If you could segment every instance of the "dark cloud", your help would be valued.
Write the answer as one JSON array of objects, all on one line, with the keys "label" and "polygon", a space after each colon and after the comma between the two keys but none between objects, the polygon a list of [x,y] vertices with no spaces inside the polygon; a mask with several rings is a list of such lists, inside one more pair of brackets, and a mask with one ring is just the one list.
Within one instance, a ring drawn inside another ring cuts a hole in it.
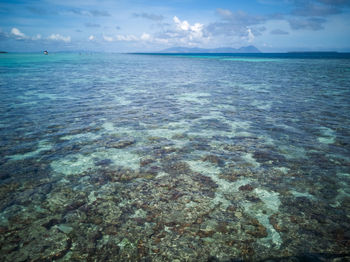
[{"label": "dark cloud", "polygon": [[324,25],[328,16],[338,14],[343,12],[345,7],[350,5],[350,0],[291,0],[294,7],[289,15],[289,17],[287,20],[293,30],[311,30],[315,31],[324,29]]},{"label": "dark cloud", "polygon": [[[247,36],[248,29],[255,36],[261,35],[266,29],[263,25],[269,21],[278,20],[288,22],[292,30],[308,30],[315,31],[324,29],[324,25],[327,21],[327,16],[338,14],[343,12],[345,8],[350,7],[350,0],[287,0],[291,8],[289,12],[260,15],[246,13],[242,11],[238,11],[234,12],[230,10],[218,8],[216,11],[220,19],[206,26],[205,31],[208,35],[237,36],[243,37]],[[278,29],[270,31],[270,34],[277,35],[288,35],[289,32]]]},{"label": "dark cloud", "polygon": [[70,9],[69,12],[70,12],[77,15],[85,16],[102,17],[110,16],[110,15],[107,11],[99,10],[90,10],[74,9]]},{"label": "dark cloud", "polygon": [[152,23],[151,28],[158,30],[164,31],[168,30],[171,26],[171,25],[172,24],[163,22],[159,22],[154,24],[153,25]]},{"label": "dark cloud", "polygon": [[88,27],[93,27],[91,28],[95,27],[96,28],[101,26],[99,24],[89,23],[85,23],[85,26]]},{"label": "dark cloud", "polygon": [[101,17],[106,16],[110,16],[110,15],[107,11],[99,10],[90,10],[89,13],[90,11],[91,15],[96,17],[99,16],[103,16]]},{"label": "dark cloud", "polygon": [[350,1],[348,0],[319,0],[317,1],[328,5],[332,5],[343,6],[350,5]]},{"label": "dark cloud", "polygon": [[292,14],[298,16],[306,16],[310,17],[321,16],[327,16],[329,15],[341,13],[342,11],[339,7],[332,5],[327,5],[319,3],[312,1],[301,1],[297,0],[299,1],[295,1],[296,7],[292,10]]},{"label": "dark cloud", "polygon": [[[266,31],[266,28],[263,26],[259,26],[261,27],[250,27],[250,29],[254,36],[258,36],[262,35],[262,32]],[[247,30],[246,30],[241,34],[242,36],[247,35]]]},{"label": "dark cloud", "polygon": [[268,20],[267,17],[258,15],[251,15],[242,11],[232,12],[229,10],[217,8],[217,13],[220,17],[221,21],[209,24],[206,28],[206,31],[214,35],[227,35],[234,36],[232,35],[241,36],[245,36],[247,33],[247,29],[250,28],[254,34],[260,35],[265,29],[264,27],[258,26],[260,25]]},{"label": "dark cloud", "polygon": [[316,31],[324,29],[323,25],[326,21],[326,19],[320,18],[310,18],[306,19],[302,18],[293,18],[288,20],[289,23],[291,28],[294,30],[311,30]]},{"label": "dark cloud", "polygon": [[270,34],[275,35],[288,35],[289,33],[289,32],[281,30],[282,29],[276,29],[271,31],[270,30]]},{"label": "dark cloud", "polygon": [[269,15],[268,16],[269,20],[284,20],[285,18],[285,14],[278,13],[274,13]]},{"label": "dark cloud", "polygon": [[[253,15],[241,11],[233,12],[229,10],[220,8],[216,10],[220,18],[220,20],[210,24],[206,27],[206,31],[213,35],[243,36],[247,34],[247,30],[250,29],[254,36],[259,36],[264,31],[260,28],[265,22],[273,20],[282,20],[287,21],[293,30],[310,30],[315,31],[324,29],[324,25],[327,21],[327,16],[338,14],[343,12],[345,8],[350,7],[350,0],[287,0],[291,5],[291,11],[287,13],[283,14]],[[271,34],[287,34],[289,33],[281,30],[272,30]]]},{"label": "dark cloud", "polygon": [[70,12],[77,15],[88,15],[88,12],[83,10],[74,9],[70,9],[69,12]]},{"label": "dark cloud", "polygon": [[251,15],[242,11],[233,12],[229,11],[231,10],[221,9],[220,8],[216,10],[219,15],[223,20],[228,21],[232,24],[239,25],[254,25],[259,24],[265,21],[266,21],[266,17],[258,15]]},{"label": "dark cloud", "polygon": [[0,31],[0,41],[5,40],[9,38],[9,35],[7,33]]},{"label": "dark cloud", "polygon": [[350,7],[350,0],[293,0],[292,3],[294,6],[294,8],[291,13],[292,15],[301,16],[307,16],[311,17],[320,16],[325,16],[337,14],[342,13],[347,6]]},{"label": "dark cloud", "polygon": [[27,10],[33,14],[38,15],[54,15],[59,14],[55,11],[49,10],[39,7],[33,6],[26,6]]},{"label": "dark cloud", "polygon": [[121,30],[121,27],[119,26],[114,27],[118,30]]},{"label": "dark cloud", "polygon": [[161,21],[165,18],[161,15],[159,15],[148,13],[135,13],[134,12],[133,17],[142,18],[154,21]]}]

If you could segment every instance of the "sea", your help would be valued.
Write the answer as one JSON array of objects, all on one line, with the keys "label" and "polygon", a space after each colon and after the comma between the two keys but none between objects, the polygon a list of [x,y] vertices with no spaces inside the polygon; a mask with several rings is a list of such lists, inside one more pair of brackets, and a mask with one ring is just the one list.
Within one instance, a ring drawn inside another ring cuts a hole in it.
[{"label": "sea", "polygon": [[0,261],[7,261],[310,261],[350,261],[350,54],[334,53],[239,54],[118,54],[96,53],[10,53],[0,55]]}]

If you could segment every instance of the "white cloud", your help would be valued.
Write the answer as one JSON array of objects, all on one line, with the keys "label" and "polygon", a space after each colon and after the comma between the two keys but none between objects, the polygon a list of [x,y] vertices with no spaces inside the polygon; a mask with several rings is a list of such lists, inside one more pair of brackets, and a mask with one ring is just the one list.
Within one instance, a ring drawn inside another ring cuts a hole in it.
[{"label": "white cloud", "polygon": [[[144,39],[138,38],[137,36],[133,35],[120,35],[121,34],[114,36],[115,37],[103,35],[103,39],[108,42],[121,41],[128,42],[135,41],[146,40]],[[151,36],[147,34],[146,34],[141,35],[145,38],[151,38]]]},{"label": "white cloud", "polygon": [[30,40],[34,41],[42,39],[42,36],[39,34],[35,35],[37,36],[33,36],[31,37],[26,35],[17,28],[12,28],[9,36],[11,36],[16,39],[19,40],[23,39]]},{"label": "white cloud", "polygon": [[89,38],[90,42],[91,41],[95,39],[95,36],[94,35],[90,35]]},{"label": "white cloud", "polygon": [[113,37],[108,36],[104,35],[103,34],[103,39],[108,42],[113,42],[114,41]]},{"label": "white cloud", "polygon": [[250,28],[247,29],[248,37],[247,35],[247,40],[250,44],[254,39],[255,37]]},{"label": "white cloud", "polygon": [[30,39],[34,40],[39,40],[43,37],[39,34],[38,34]]},{"label": "white cloud", "polygon": [[62,41],[67,43],[71,41],[71,37],[70,36],[66,36],[66,37],[59,34],[52,34],[47,38],[50,40],[58,41]]},{"label": "white cloud", "polygon": [[[143,34],[139,36],[139,37],[132,34],[127,35],[123,35],[119,34],[114,36],[109,36],[103,35],[103,39],[108,42],[136,42],[140,41],[155,42],[156,40],[151,35],[147,33],[143,33]],[[90,37],[89,39],[91,40]]]},{"label": "white cloud", "polygon": [[176,16],[174,16],[173,21],[174,21],[176,25],[178,30],[181,30],[186,31],[190,29],[190,27],[189,23],[185,20],[181,22],[181,20]]},{"label": "white cloud", "polygon": [[11,35],[15,36],[16,38],[21,39],[27,38],[27,36],[18,29],[16,28],[12,28],[11,33]]},{"label": "white cloud", "polygon": [[144,41],[148,41],[152,40],[152,39],[151,35],[147,34],[148,33],[143,33],[140,38],[140,39]]},{"label": "white cloud", "polygon": [[204,36],[204,25],[200,23],[196,23],[192,25],[187,21],[186,20],[182,21],[176,16],[175,17],[174,15],[173,20],[175,24],[175,31],[169,31],[165,33],[163,38],[169,39],[172,42],[174,42],[174,44],[178,43],[186,45],[193,46],[197,45],[198,43],[202,43],[208,41],[209,37]]},{"label": "white cloud", "polygon": [[104,41],[109,42],[141,42],[145,44],[177,45],[192,46],[196,46],[208,42],[210,38],[209,36],[205,34],[204,25],[198,22],[191,24],[185,20],[180,20],[176,15],[173,18],[174,25],[169,25],[173,28],[156,34],[155,35],[151,34],[145,32],[139,35],[129,34],[103,35]]},{"label": "white cloud", "polygon": [[191,26],[186,20],[182,21],[176,16],[174,16],[173,21],[175,22],[177,29],[177,30],[182,31],[188,31],[193,33],[196,34],[197,37],[201,37],[202,36],[203,24],[197,23]]},{"label": "white cloud", "polygon": [[169,39],[159,38],[155,38],[154,41],[155,43],[162,44],[169,44]]},{"label": "white cloud", "polygon": [[228,17],[232,16],[232,12],[231,11],[226,9],[218,8],[217,11],[220,15],[224,17]]},{"label": "white cloud", "polygon": [[255,38],[255,36],[252,31],[251,28],[247,28],[246,33],[245,31],[245,35],[241,36],[241,38],[240,39],[249,43],[253,42],[253,41]]},{"label": "white cloud", "polygon": [[132,35],[117,35],[116,38],[117,41],[128,41],[126,42],[133,41],[137,41],[139,40],[136,36]]},{"label": "white cloud", "polygon": [[248,43],[253,42],[255,38],[261,35],[266,29],[264,26],[269,19],[273,19],[271,15],[254,15],[241,11],[237,11],[233,12],[229,10],[220,8],[216,10],[221,20],[214,22],[210,23],[205,29],[206,33],[213,36],[216,40],[220,39],[221,44],[228,45],[237,44],[241,45],[243,41]]},{"label": "white cloud", "polygon": [[191,31],[191,37],[199,38],[203,37],[203,24],[197,23],[194,24],[194,25],[190,27]]}]

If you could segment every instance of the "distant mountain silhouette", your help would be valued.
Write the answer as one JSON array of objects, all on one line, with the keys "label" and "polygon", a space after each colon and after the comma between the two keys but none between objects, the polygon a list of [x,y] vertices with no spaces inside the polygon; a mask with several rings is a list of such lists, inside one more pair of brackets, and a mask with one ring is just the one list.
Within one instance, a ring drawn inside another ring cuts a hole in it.
[{"label": "distant mountain silhouette", "polygon": [[254,46],[251,45],[249,46],[237,48],[225,47],[211,49],[199,48],[178,47],[174,47],[162,50],[161,53],[261,53],[261,51]]}]

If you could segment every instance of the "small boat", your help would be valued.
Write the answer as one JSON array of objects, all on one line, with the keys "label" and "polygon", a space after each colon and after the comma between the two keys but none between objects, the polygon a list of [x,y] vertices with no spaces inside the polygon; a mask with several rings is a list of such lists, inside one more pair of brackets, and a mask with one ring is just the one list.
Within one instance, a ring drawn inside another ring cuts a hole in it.
[{"label": "small boat", "polygon": [[48,51],[45,50],[44,53],[46,55],[48,55]]}]

